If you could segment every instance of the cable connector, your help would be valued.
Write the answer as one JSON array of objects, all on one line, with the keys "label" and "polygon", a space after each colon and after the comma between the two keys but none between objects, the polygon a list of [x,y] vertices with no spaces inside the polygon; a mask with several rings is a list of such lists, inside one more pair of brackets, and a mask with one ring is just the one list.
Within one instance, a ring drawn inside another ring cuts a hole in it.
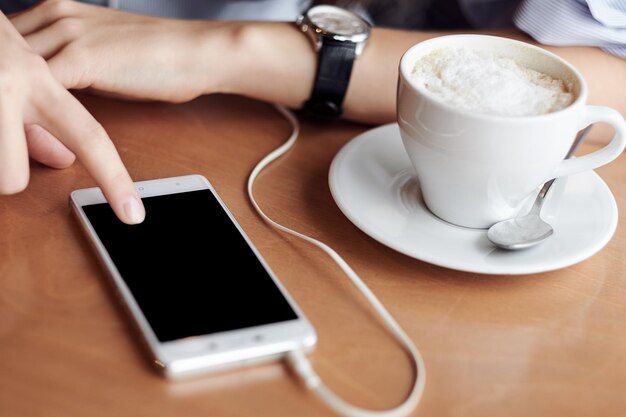
[{"label": "cable connector", "polygon": [[320,379],[313,369],[310,362],[302,350],[298,349],[287,353],[286,360],[292,369],[298,376],[308,389],[315,390],[321,383]]}]

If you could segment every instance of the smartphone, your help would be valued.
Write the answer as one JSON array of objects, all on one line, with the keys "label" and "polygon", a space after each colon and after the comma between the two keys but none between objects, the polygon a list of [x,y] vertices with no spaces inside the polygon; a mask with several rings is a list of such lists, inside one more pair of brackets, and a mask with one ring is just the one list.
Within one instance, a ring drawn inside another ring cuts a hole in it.
[{"label": "smartphone", "polygon": [[117,219],[99,188],[79,189],[71,193],[70,204],[108,274],[117,293],[147,345],[152,361],[166,376],[176,378],[213,370],[279,359],[292,349],[312,350],[317,340],[314,329],[223,203],[207,179],[199,174],[138,182],[134,183],[146,209],[146,220],[140,225],[126,225]]}]

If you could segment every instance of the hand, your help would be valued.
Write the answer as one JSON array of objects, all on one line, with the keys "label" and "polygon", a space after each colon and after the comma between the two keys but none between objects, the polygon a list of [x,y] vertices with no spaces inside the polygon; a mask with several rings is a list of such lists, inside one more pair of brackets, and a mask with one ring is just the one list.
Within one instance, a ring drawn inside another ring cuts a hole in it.
[{"label": "hand", "polygon": [[27,186],[29,179],[29,156],[42,163],[55,168],[63,168],[72,164],[77,155],[102,189],[117,216],[126,223],[140,223],[144,217],[144,209],[128,174],[113,144],[102,127],[74,97],[53,77],[45,61],[32,50],[4,15],[0,12],[0,194],[13,194],[21,191]]},{"label": "hand", "polygon": [[89,5],[70,0],[47,0],[22,13],[12,16],[11,21],[35,52],[46,59],[54,76],[67,88],[87,88],[112,95],[128,98],[160,100],[174,102],[188,101],[204,93],[223,92],[222,84],[224,76],[233,71],[224,62],[232,51],[228,51],[228,41],[237,24],[230,22],[185,21],[152,17]]}]

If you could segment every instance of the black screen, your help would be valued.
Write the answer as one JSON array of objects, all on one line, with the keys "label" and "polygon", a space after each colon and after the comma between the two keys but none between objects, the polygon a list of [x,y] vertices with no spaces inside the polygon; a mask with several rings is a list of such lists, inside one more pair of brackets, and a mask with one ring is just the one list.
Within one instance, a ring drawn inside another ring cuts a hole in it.
[{"label": "black screen", "polygon": [[118,220],[108,204],[86,205],[83,209],[157,337],[161,342],[296,319],[296,315],[278,288],[212,193],[209,189],[175,194],[143,198],[147,214],[144,223],[137,225],[127,225]]}]

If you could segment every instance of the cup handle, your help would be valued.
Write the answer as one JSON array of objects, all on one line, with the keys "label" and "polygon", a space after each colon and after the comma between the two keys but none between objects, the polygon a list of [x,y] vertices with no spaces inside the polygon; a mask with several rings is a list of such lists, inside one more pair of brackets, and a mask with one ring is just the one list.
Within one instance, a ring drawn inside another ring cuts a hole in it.
[{"label": "cup handle", "polygon": [[553,177],[556,178],[570,175],[597,168],[610,162],[617,158],[626,147],[626,122],[620,113],[613,109],[601,106],[587,106],[581,129],[593,123],[602,122],[609,124],[615,129],[615,134],[611,142],[601,149],[577,158],[566,159],[559,164]]}]

